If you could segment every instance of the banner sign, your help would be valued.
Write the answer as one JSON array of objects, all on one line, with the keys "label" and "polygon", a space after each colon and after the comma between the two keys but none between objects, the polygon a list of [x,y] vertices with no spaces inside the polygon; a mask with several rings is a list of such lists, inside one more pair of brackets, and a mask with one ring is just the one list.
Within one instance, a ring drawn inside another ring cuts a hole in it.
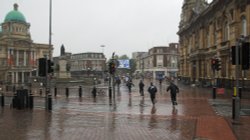
[{"label": "banner sign", "polygon": [[123,60],[118,60],[119,62],[118,68],[125,68],[130,69],[130,66],[129,59],[121,59]]}]

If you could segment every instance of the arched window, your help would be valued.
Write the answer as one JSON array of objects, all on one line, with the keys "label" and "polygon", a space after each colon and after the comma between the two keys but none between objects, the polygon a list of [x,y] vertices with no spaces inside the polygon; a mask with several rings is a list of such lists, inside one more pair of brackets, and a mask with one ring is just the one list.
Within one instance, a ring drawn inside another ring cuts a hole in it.
[{"label": "arched window", "polygon": [[247,21],[245,16],[242,16],[241,19],[241,35],[247,36]]}]

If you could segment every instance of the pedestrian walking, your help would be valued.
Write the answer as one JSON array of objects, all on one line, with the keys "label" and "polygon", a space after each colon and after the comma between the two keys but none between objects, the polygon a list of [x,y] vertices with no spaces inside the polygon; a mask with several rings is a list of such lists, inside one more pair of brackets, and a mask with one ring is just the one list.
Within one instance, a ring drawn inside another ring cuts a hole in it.
[{"label": "pedestrian walking", "polygon": [[92,90],[92,95],[95,99],[96,98],[97,90],[95,86],[94,86]]},{"label": "pedestrian walking", "polygon": [[144,96],[144,86],[145,86],[142,79],[141,81],[140,79],[139,86],[139,91],[141,96]]},{"label": "pedestrian walking", "polygon": [[130,94],[131,92],[132,85],[133,87],[134,85],[131,79],[127,82],[127,86],[128,88]]},{"label": "pedestrian walking", "polygon": [[150,95],[151,100],[153,105],[155,105],[156,102],[155,97],[155,96],[157,92],[157,87],[152,84],[154,83],[151,82],[149,87],[148,90],[148,91]]},{"label": "pedestrian walking", "polygon": [[116,82],[115,85],[116,83],[118,90],[120,87],[121,81],[120,77],[116,77]]},{"label": "pedestrian walking", "polygon": [[176,93],[180,92],[179,91],[179,89],[177,85],[176,85],[172,82],[170,82],[170,84],[167,89],[167,93],[170,89],[171,99],[173,107],[176,105],[177,105],[176,97]]}]

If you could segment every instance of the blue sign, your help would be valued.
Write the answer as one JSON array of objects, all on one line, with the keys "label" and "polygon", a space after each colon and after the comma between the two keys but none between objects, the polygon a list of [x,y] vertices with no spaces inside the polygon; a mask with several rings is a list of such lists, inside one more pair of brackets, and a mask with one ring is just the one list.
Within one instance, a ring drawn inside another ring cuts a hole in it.
[{"label": "blue sign", "polygon": [[119,65],[118,68],[125,68],[130,69],[130,66],[129,59],[124,59],[122,60],[117,60],[119,61]]}]

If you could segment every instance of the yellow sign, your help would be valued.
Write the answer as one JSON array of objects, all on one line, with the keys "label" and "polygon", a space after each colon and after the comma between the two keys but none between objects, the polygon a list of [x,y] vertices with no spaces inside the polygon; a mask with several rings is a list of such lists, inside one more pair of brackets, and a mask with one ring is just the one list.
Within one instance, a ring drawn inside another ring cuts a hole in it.
[{"label": "yellow sign", "polygon": [[237,89],[238,88],[234,87],[234,92],[233,96],[236,97],[237,95]]}]

